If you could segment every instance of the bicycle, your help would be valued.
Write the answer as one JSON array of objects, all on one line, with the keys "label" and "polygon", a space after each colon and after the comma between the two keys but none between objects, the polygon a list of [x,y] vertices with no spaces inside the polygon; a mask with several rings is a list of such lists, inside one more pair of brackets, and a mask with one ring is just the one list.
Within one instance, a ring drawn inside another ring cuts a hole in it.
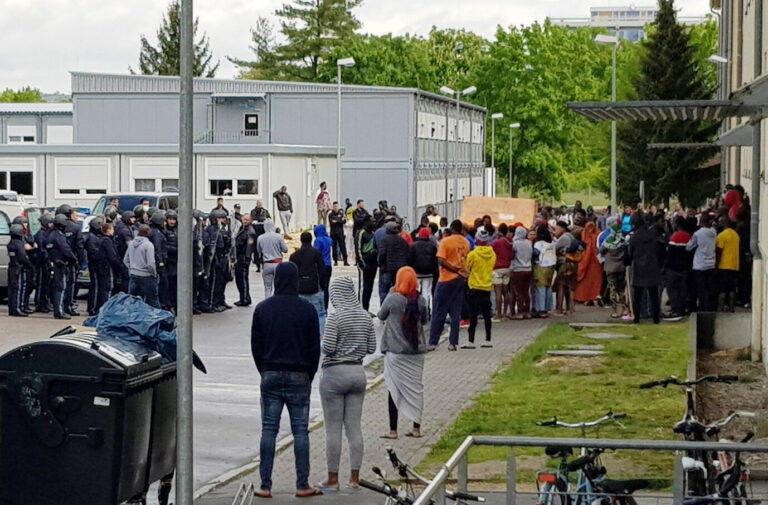
[{"label": "bicycle", "polygon": [[[360,484],[361,486],[387,496],[385,501],[385,505],[410,505],[416,496],[412,481],[415,479],[425,485],[429,485],[432,481],[424,477],[418,473],[408,465],[400,460],[392,447],[386,447],[389,460],[393,466],[399,477],[401,484],[400,488],[393,487],[387,480],[383,472],[377,467],[373,467],[372,470],[383,484],[379,485],[361,479]],[[485,498],[467,493],[460,492],[456,491],[446,490],[445,495],[448,499],[454,501],[458,504],[462,504],[468,501],[479,502],[485,502]]]},{"label": "bicycle", "polygon": [[[730,375],[722,376],[710,376],[702,377],[694,381],[681,381],[675,376],[664,379],[641,384],[639,389],[648,389],[656,387],[668,388],[669,384],[683,388],[686,396],[686,406],[683,418],[673,426],[673,433],[682,434],[686,441],[706,441],[708,426],[704,424],[697,418],[695,410],[694,389],[696,385],[708,382],[731,383],[738,381],[738,377]],[[715,495],[717,491],[711,456],[705,451],[688,451],[682,462],[685,473],[685,496],[702,497]]]},{"label": "bicycle", "polygon": [[[562,448],[546,447],[545,452],[550,458],[561,458],[557,471],[546,470],[537,473],[537,488],[539,495],[538,505],[573,505],[596,504],[637,505],[632,495],[637,490],[648,486],[648,482],[642,479],[620,480],[605,479],[606,471],[599,458],[605,449],[581,449],[580,456],[572,461],[567,461],[574,451],[570,448]],[[586,429],[612,420],[623,427],[618,419],[626,418],[626,414],[609,411],[606,415],[593,421],[574,423],[565,423],[554,417],[550,420],[537,422],[537,426],[563,427],[582,430],[582,438],[586,438]],[[570,492],[570,474],[578,472],[575,490]]]},{"label": "bicycle", "polygon": [[[749,497],[753,495],[749,470],[738,452],[731,453],[724,451],[717,451],[717,458],[713,460],[713,465],[716,472],[715,481],[718,489],[717,497],[728,499],[727,504],[750,503]],[[753,412],[739,410],[729,412],[727,416],[707,426],[707,436],[718,441],[729,442],[729,440],[720,438],[721,429],[737,418],[744,418],[755,419],[757,415]],[[747,443],[755,437],[754,432],[750,431],[740,441],[740,443]],[[747,482],[750,486],[747,491]]]}]

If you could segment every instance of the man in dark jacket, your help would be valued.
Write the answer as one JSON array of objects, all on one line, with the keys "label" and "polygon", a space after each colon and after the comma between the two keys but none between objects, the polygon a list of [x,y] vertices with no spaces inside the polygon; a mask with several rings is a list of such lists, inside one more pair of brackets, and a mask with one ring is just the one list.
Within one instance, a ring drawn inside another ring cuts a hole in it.
[{"label": "man in dark jacket", "polygon": [[90,316],[96,315],[99,311],[101,306],[108,300],[111,288],[110,259],[106,257],[106,250],[102,248],[102,241],[106,240],[111,242],[111,238],[106,237],[103,233],[104,220],[100,217],[96,217],[89,222],[90,233],[85,243],[90,279],[90,284],[88,295],[87,311]]},{"label": "man in dark jacket", "polygon": [[378,267],[378,252],[374,235],[374,224],[372,219],[369,215],[364,225],[364,228],[359,231],[355,238],[356,259],[356,263],[362,277],[362,287],[361,302],[364,309],[369,310],[371,296]]},{"label": "man in dark jacket", "polygon": [[386,224],[386,236],[378,245],[378,263],[380,268],[379,287],[380,303],[383,303],[392,286],[394,285],[397,272],[400,268],[408,265],[408,257],[409,247],[407,243],[400,235],[400,225],[391,221]]},{"label": "man in dark jacket", "polygon": [[32,248],[25,242],[24,235],[25,235],[23,225],[19,224],[13,224],[10,229],[10,240],[6,247],[9,258],[8,273],[8,307],[10,316],[27,317],[28,313],[24,309],[23,305],[24,291],[27,284],[27,278],[28,272],[32,270],[32,264],[27,253]]},{"label": "man in dark jacket", "polygon": [[323,291],[325,309],[327,310],[329,302],[329,285],[332,274],[331,257],[331,252],[333,244],[332,240],[328,235],[324,224],[314,226],[315,237],[314,248],[320,251],[323,257],[324,267],[320,277],[320,286]]},{"label": "man in dark jacket", "polygon": [[263,205],[263,200],[257,200],[256,206],[250,211],[250,215],[252,222],[257,223],[255,222],[262,223],[271,217],[269,212]]},{"label": "man in dark jacket", "polygon": [[349,266],[347,253],[344,234],[344,226],[346,222],[346,217],[344,212],[340,207],[338,202],[333,202],[333,206],[331,211],[328,215],[328,219],[330,226],[330,234],[333,244],[332,253],[334,265],[336,267],[339,257],[343,258],[343,265]]},{"label": "man in dark jacket", "polygon": [[164,309],[175,312],[177,308],[177,282],[178,260],[178,213],[172,209],[167,211],[166,216],[166,222],[164,231],[166,246],[166,266],[163,277],[161,278],[162,288],[159,292],[163,295],[160,299],[160,302]]},{"label": "man in dark jacket", "polygon": [[425,227],[420,229],[415,242],[410,246],[408,254],[408,265],[415,269],[418,279],[420,293],[426,298],[429,307],[431,304],[433,279],[438,274],[437,248],[430,239],[430,227]]},{"label": "man in dark jacket", "polygon": [[51,281],[53,273],[45,246],[47,240],[53,230],[53,216],[50,212],[40,216],[39,220],[41,227],[34,236],[34,240],[37,245],[38,253],[36,260],[36,266],[38,273],[36,280],[35,297],[35,312],[47,313],[52,310],[51,299]]},{"label": "man in dark jacket", "polygon": [[324,324],[326,316],[326,308],[324,302],[324,292],[322,289],[323,276],[326,269],[322,252],[312,246],[312,234],[304,231],[301,235],[301,248],[290,256],[289,261],[297,265],[299,278],[299,296],[312,304],[316,309],[320,322],[321,333],[324,329]]},{"label": "man in dark jacket", "polygon": [[240,299],[233,304],[240,307],[248,306],[253,302],[250,295],[249,276],[249,268],[252,260],[256,263],[255,259],[256,243],[257,238],[256,233],[252,225],[252,220],[250,215],[242,215],[242,226],[235,239],[235,279]]},{"label": "man in dark jacket", "polygon": [[664,271],[666,287],[670,302],[671,312],[664,318],[676,318],[687,314],[688,294],[688,286],[692,262],[692,254],[685,248],[692,237],[685,229],[686,225],[684,216],[675,216],[674,221],[675,232],[671,236],[667,245]]},{"label": "man in dark jacket", "polygon": [[45,246],[48,259],[53,266],[54,274],[52,282],[52,297],[54,317],[58,319],[71,319],[69,313],[70,307],[67,303],[68,283],[70,279],[70,272],[79,261],[71,247],[65,233],[69,220],[65,214],[57,214],[54,218],[54,229],[46,240]]},{"label": "man in dark jacket", "polygon": [[81,266],[85,261],[85,249],[84,240],[78,220],[77,212],[70,205],[64,204],[57,209],[56,214],[64,214],[67,218],[66,227],[64,233],[68,243],[77,260],[75,263],[71,264],[67,274],[67,279],[64,306],[65,310],[69,315],[76,316],[80,315],[77,309],[75,297],[77,281],[77,277]]},{"label": "man in dark jacket", "polygon": [[211,223],[205,230],[203,236],[203,243],[206,255],[206,266],[209,278],[208,286],[209,292],[208,304],[212,310],[218,313],[233,307],[227,304],[225,298],[226,283],[230,280],[229,257],[231,246],[231,236],[227,228],[227,215],[219,209],[210,214]]},{"label": "man in dark jacket", "polygon": [[291,240],[291,237],[288,235],[290,227],[290,221],[293,213],[292,200],[290,196],[287,192],[287,186],[283,186],[278,191],[273,192],[273,197],[276,201],[278,210],[283,227],[283,237],[287,240]]},{"label": "man in dark jacket", "polygon": [[260,497],[271,498],[272,476],[275,447],[283,407],[287,405],[294,441],[294,450],[297,478],[297,496],[302,497],[322,494],[319,490],[311,488],[309,484],[310,467],[308,426],[311,384],[318,367],[320,355],[320,334],[317,313],[311,304],[299,297],[299,273],[296,264],[287,262],[277,266],[274,282],[275,288],[274,295],[259,303],[254,311],[251,332],[251,345],[253,358],[261,377],[261,408],[262,424],[260,448],[260,489],[255,494]]},{"label": "man in dark jacket", "polygon": [[[133,211],[124,211],[121,216],[121,219],[115,221],[114,226],[114,234],[113,239],[117,253],[121,260],[125,257],[126,252],[130,243],[133,239],[133,231],[135,220],[135,216]],[[115,278],[113,285],[113,294],[120,292],[127,292],[129,279],[128,269],[123,266],[121,268],[120,275]]]},{"label": "man in dark jacket", "polygon": [[640,214],[634,214],[633,219],[634,233],[630,239],[628,252],[632,262],[632,280],[634,315],[634,323],[640,323],[640,311],[644,291],[648,294],[650,301],[651,316],[655,324],[659,324],[660,316],[659,286],[661,282],[661,270],[658,258],[658,235],[655,228],[655,216],[649,216],[647,220]]},{"label": "man in dark jacket", "polygon": [[358,246],[358,240],[360,231],[364,228],[371,216],[365,207],[365,202],[361,199],[357,201],[357,206],[353,212],[352,216],[353,218],[353,233],[356,249]]}]

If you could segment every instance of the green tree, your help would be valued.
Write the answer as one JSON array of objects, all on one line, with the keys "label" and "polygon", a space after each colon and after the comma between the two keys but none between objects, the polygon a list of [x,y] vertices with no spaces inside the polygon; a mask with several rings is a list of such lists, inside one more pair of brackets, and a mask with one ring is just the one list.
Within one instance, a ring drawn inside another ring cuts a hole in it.
[{"label": "green tree", "polygon": [[363,0],[292,0],[291,4],[285,4],[274,13],[280,20],[280,31],[287,41],[282,44],[276,44],[272,35],[272,28],[262,17],[258,21],[256,27],[251,30],[253,44],[251,48],[257,58],[253,62],[234,58],[228,58],[241,68],[240,76],[246,78],[275,79],[306,81],[320,81],[320,67],[330,53],[360,28],[360,23],[351,11],[361,4]]},{"label": "green tree", "polygon": [[[619,125],[619,162],[617,168],[619,200],[632,205],[638,200],[639,181],[645,181],[647,201],[667,202],[676,195],[684,206],[698,205],[716,192],[719,184],[718,166],[704,167],[705,162],[715,154],[716,149],[650,149],[647,144],[655,142],[672,143],[708,142],[712,140],[718,125],[713,122],[673,121],[652,121],[648,122],[633,122]],[[673,0],[659,0],[660,10],[644,43],[641,58],[641,73],[634,83],[638,100],[676,100],[712,98],[714,92],[713,77],[707,73],[703,55],[715,52],[716,36],[712,37],[711,28],[687,30],[676,21]],[[694,38],[699,47],[693,46]]]},{"label": "green tree", "polygon": [[0,93],[0,102],[4,103],[13,102],[22,102],[26,103],[35,102],[44,102],[41,91],[37,89],[28,86],[15,91],[9,88]]},{"label": "green tree", "polygon": [[[142,35],[140,40],[139,71],[145,75],[180,75],[180,48],[181,38],[180,11],[181,7],[179,0],[172,0],[163,18],[162,23],[157,32],[158,46],[154,46]],[[220,62],[212,63],[213,56],[210,50],[210,42],[205,32],[200,39],[195,42],[194,51],[193,74],[197,76],[214,77]],[[193,39],[197,34],[199,19],[195,19],[193,31]],[[133,69],[129,70],[134,73]]]}]

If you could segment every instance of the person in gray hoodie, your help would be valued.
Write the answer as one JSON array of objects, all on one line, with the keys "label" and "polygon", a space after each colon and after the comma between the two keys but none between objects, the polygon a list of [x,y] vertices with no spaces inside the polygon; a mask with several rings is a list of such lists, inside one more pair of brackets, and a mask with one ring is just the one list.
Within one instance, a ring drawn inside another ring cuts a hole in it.
[{"label": "person in gray hoodie", "polygon": [[[514,253],[511,265],[512,269],[512,285],[514,286],[515,294],[514,299],[517,305],[517,314],[513,317],[516,319],[527,319],[531,317],[530,311],[531,305],[530,291],[532,279],[532,259],[533,251],[532,244],[528,239],[528,230],[523,226],[518,226],[515,231],[513,246]],[[514,312],[514,302],[510,308]]]},{"label": "person in gray hoodie", "polygon": [[265,298],[269,298],[272,294],[276,267],[283,261],[283,254],[289,252],[284,238],[280,234],[276,233],[276,226],[272,220],[266,220],[264,223],[264,229],[265,233],[259,236],[257,240],[257,252],[262,257],[263,263],[262,275],[263,279],[265,294]]},{"label": "person in gray hoodie", "polygon": [[127,249],[123,262],[129,271],[129,294],[143,299],[145,303],[154,307],[160,308],[158,296],[158,278],[154,246],[148,238],[151,232],[149,225],[140,225],[138,235],[130,244]]}]

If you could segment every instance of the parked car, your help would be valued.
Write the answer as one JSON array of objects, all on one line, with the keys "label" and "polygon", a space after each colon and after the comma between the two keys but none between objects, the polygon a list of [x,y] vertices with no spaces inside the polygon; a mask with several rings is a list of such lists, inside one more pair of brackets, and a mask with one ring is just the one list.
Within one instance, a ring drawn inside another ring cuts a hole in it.
[{"label": "parked car", "polygon": [[138,192],[134,193],[118,193],[105,195],[99,198],[91,211],[91,215],[95,216],[103,213],[112,198],[117,198],[119,202],[119,211],[133,210],[135,206],[140,204],[143,199],[148,199],[151,207],[156,207],[161,210],[178,210],[178,192],[153,193],[145,192]]}]

